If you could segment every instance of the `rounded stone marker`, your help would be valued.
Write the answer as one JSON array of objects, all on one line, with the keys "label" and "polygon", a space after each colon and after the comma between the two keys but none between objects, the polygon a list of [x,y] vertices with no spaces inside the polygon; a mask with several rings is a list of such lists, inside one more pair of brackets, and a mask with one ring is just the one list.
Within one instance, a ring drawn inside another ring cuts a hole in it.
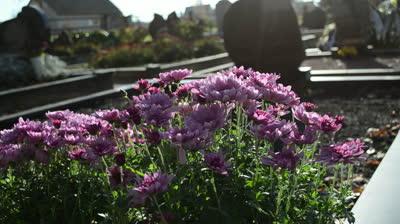
[{"label": "rounded stone marker", "polygon": [[298,67],[303,60],[305,56],[296,15],[289,0],[239,0],[231,6],[225,15],[223,28],[224,34],[225,46],[230,56],[237,66],[241,65],[255,69],[264,72],[276,72],[282,74],[282,81],[291,84],[300,78],[298,71]]}]

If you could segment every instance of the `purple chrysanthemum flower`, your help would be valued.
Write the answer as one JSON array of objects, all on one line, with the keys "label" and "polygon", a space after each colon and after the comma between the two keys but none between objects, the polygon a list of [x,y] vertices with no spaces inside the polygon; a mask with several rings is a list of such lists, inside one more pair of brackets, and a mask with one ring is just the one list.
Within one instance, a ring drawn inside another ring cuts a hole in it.
[{"label": "purple chrysanthemum flower", "polygon": [[313,144],[317,139],[317,128],[314,126],[305,126],[304,130],[301,133],[299,130],[296,125],[291,134],[290,138],[293,143],[300,145],[309,144]]},{"label": "purple chrysanthemum flower", "polygon": [[302,104],[307,112],[310,112],[316,110],[318,108],[317,105],[314,104],[310,102],[303,102]]},{"label": "purple chrysanthemum flower", "polygon": [[98,156],[111,155],[115,152],[116,152],[116,146],[114,142],[110,139],[102,137],[98,137],[100,138],[97,138],[88,142],[89,148],[93,154],[94,154]]},{"label": "purple chrysanthemum flower", "polygon": [[293,115],[296,119],[300,121],[306,125],[310,125],[319,126],[321,115],[315,112],[306,110],[306,106],[303,102],[302,104],[295,106],[292,107],[292,111]]},{"label": "purple chrysanthemum flower", "polygon": [[246,83],[248,83],[246,84],[255,88],[261,92],[266,88],[271,88],[272,86],[276,86],[277,82],[277,81],[280,77],[281,76],[271,73],[273,74],[254,72],[250,72],[249,76],[248,74],[247,77],[248,79]]},{"label": "purple chrysanthemum flower", "polygon": [[169,122],[173,115],[171,111],[168,110],[168,111],[163,110],[158,107],[151,107],[146,112],[142,111],[142,115],[144,118],[146,123],[158,126],[162,126],[169,123]]},{"label": "purple chrysanthemum flower", "polygon": [[16,144],[8,144],[4,145],[0,144],[0,167],[6,167],[12,162],[16,162],[20,160],[23,156],[23,153],[20,145]]},{"label": "purple chrysanthemum flower", "polygon": [[283,104],[274,104],[276,105],[272,105],[268,106],[267,110],[265,110],[274,116],[277,117],[282,117],[290,113],[289,109],[288,111],[288,106],[287,106]]},{"label": "purple chrysanthemum flower", "polygon": [[159,76],[160,82],[165,85],[167,85],[171,83],[177,83],[179,82],[188,76],[191,75],[192,71],[187,69],[182,69],[180,70],[175,70],[163,73],[160,73]]},{"label": "purple chrysanthemum flower", "polygon": [[93,114],[94,116],[103,120],[105,120],[112,123],[116,122],[120,122],[122,116],[120,111],[116,109],[112,109],[110,110],[99,110],[97,111]]},{"label": "purple chrysanthemum flower", "polygon": [[70,159],[75,160],[87,160],[89,157],[87,151],[85,149],[78,147],[79,148],[75,148],[68,152],[68,155]]},{"label": "purple chrysanthemum flower", "polygon": [[65,110],[63,111],[55,111],[46,113],[46,117],[51,120],[57,120],[64,121],[66,120],[71,116],[75,114],[71,111],[69,110]]},{"label": "purple chrysanthemum flower", "polygon": [[347,163],[351,163],[361,158],[361,157],[364,153],[365,144],[359,139],[358,139],[346,142],[332,145],[324,147],[321,148],[320,153],[317,160],[323,162],[330,164],[332,164],[340,162]]},{"label": "purple chrysanthemum flower", "polygon": [[192,130],[198,128],[199,126],[208,130],[213,131],[223,127],[225,123],[227,115],[227,110],[225,105],[221,104],[202,105],[198,104],[193,107],[193,111],[190,115],[185,118],[185,126]]},{"label": "purple chrysanthemum flower", "polygon": [[252,126],[252,130],[256,137],[260,139],[267,139],[272,142],[274,142],[279,139],[283,141],[283,142],[287,142],[290,135],[293,130],[293,124],[288,122],[276,119],[271,119],[268,123],[264,123],[259,125]]},{"label": "purple chrysanthemum flower", "polygon": [[233,74],[226,75],[218,73],[217,75],[210,76],[205,79],[191,83],[193,87],[191,91],[193,95],[194,101],[201,102],[217,102],[215,101],[224,102],[244,102],[249,99],[256,99],[258,96],[258,91],[252,87],[245,84],[244,81],[238,78]]},{"label": "purple chrysanthemum flower", "polygon": [[140,110],[137,105],[137,102],[134,102],[134,99],[129,105],[127,109],[126,108],[127,114],[127,119],[132,121],[135,125],[140,124],[141,120]]},{"label": "purple chrysanthemum flower", "polygon": [[240,67],[236,67],[236,66],[225,72],[225,74],[229,74],[231,73],[237,75],[235,76],[241,79],[246,79],[250,77],[250,76],[254,76],[256,72],[252,69],[246,69],[242,66]]},{"label": "purple chrysanthemum flower", "polygon": [[8,129],[0,131],[0,144],[15,144],[21,140],[21,137],[20,132],[19,132],[14,128],[12,129]]},{"label": "purple chrysanthemum flower", "polygon": [[164,138],[168,138],[173,144],[183,148],[189,150],[201,149],[210,144],[211,141],[208,132],[200,126],[197,126],[197,128],[190,129],[186,128],[171,128],[168,132],[164,134]]},{"label": "purple chrysanthemum flower", "polygon": [[107,172],[109,180],[110,185],[114,188],[118,187],[125,186],[130,183],[133,183],[135,178],[135,174],[128,170],[121,168],[123,167],[115,166],[115,165],[109,168],[108,168]]},{"label": "purple chrysanthemum flower", "polygon": [[138,80],[136,84],[133,85],[133,88],[138,91],[142,92],[147,91],[150,87],[151,86],[148,80],[143,79],[139,79],[141,80]]},{"label": "purple chrysanthemum flower", "polygon": [[16,129],[19,133],[36,132],[41,132],[42,130],[42,123],[37,121],[24,120],[23,118],[19,118],[18,123],[14,125],[14,129]]},{"label": "purple chrysanthemum flower", "polygon": [[263,99],[268,101],[289,106],[299,105],[301,99],[292,91],[290,86],[285,86],[282,84],[278,84],[277,81],[280,77],[280,76],[273,74],[255,73],[248,78],[247,82],[246,80],[247,85],[253,87],[258,90],[260,94]]},{"label": "purple chrysanthemum flower", "polygon": [[216,153],[205,153],[204,158],[204,160],[206,164],[210,169],[219,174],[224,176],[228,176],[228,170],[230,166],[228,162],[225,161],[225,156],[220,152]]},{"label": "purple chrysanthemum flower", "polygon": [[271,152],[268,156],[262,158],[262,160],[261,160],[264,165],[271,166],[275,168],[280,168],[290,170],[295,170],[300,160],[301,156],[295,153],[295,149],[293,147],[289,147],[289,148],[284,149],[280,152],[275,153]]},{"label": "purple chrysanthemum flower", "polygon": [[261,104],[262,103],[260,103],[256,100],[248,100],[243,103],[243,107],[247,116],[251,116],[255,113],[257,109]]},{"label": "purple chrysanthemum flower", "polygon": [[318,129],[324,132],[330,133],[334,133],[338,131],[342,128],[344,117],[342,116],[331,117],[327,115],[325,115],[321,116],[321,115],[315,112],[311,111],[307,111],[306,106],[307,108],[307,105],[303,103],[299,105],[292,107],[292,111],[295,118],[300,121],[306,125],[310,125],[313,126],[318,127]]},{"label": "purple chrysanthemum flower", "polygon": [[50,126],[48,122],[40,122],[34,121],[24,120],[20,118],[17,124],[14,125],[13,129],[7,130],[0,132],[0,143],[7,144],[16,144],[20,143],[31,144],[44,144],[48,146],[53,147],[58,146],[59,141],[55,138],[57,138],[54,128]]},{"label": "purple chrysanthemum flower", "polygon": [[138,181],[138,185],[136,187],[129,191],[129,195],[132,199],[131,198],[130,204],[134,206],[139,206],[144,205],[148,197],[150,197],[160,193],[166,192],[173,178],[173,176],[172,175],[164,174],[160,172],[156,172],[156,173],[149,174],[145,174],[144,178]]},{"label": "purple chrysanthemum flower", "polygon": [[88,115],[76,113],[71,113],[66,119],[61,122],[60,126],[57,130],[61,138],[60,141],[66,144],[76,145],[81,143],[85,144],[88,140],[89,142],[92,135],[103,135],[108,136],[112,130],[111,125],[107,121]]},{"label": "purple chrysanthemum flower", "polygon": [[338,131],[342,128],[343,119],[345,119],[341,116],[337,116],[334,118],[331,117],[327,115],[323,115],[319,120],[319,127],[321,131],[328,133],[334,133]]},{"label": "purple chrysanthemum flower", "polygon": [[143,133],[147,143],[154,145],[156,145],[160,143],[161,141],[161,135],[159,131],[146,128],[144,128],[143,131]]},{"label": "purple chrysanthemum flower", "polygon": [[174,93],[174,97],[175,96],[179,98],[182,98],[188,96],[190,92],[191,88],[192,90],[192,86],[189,82],[188,84],[185,84],[178,87]]},{"label": "purple chrysanthemum flower", "polygon": [[161,92],[160,88],[152,86],[152,88],[151,86],[148,90],[148,93],[153,94],[161,93]]},{"label": "purple chrysanthemum flower", "polygon": [[263,99],[273,102],[286,105],[289,106],[294,106],[299,104],[300,103],[300,99],[296,94],[296,93],[291,90],[291,86],[285,86],[282,84],[278,84],[274,86],[271,86],[271,88],[266,88],[259,92],[262,94]]},{"label": "purple chrysanthemum flower", "polygon": [[155,94],[145,94],[135,98],[134,100],[138,103],[136,105],[140,110],[141,116],[145,119],[146,123],[156,125],[162,125],[167,123],[172,117],[172,110],[173,102],[171,98],[167,94],[163,93],[157,93]]},{"label": "purple chrysanthemum flower", "polygon": [[256,110],[252,116],[252,120],[257,124],[268,124],[272,121],[276,119],[272,114],[267,111],[260,110]]},{"label": "purple chrysanthemum flower", "polygon": [[141,95],[136,99],[137,105],[138,107],[139,105],[140,109],[145,110],[153,106],[155,106],[159,107],[164,110],[169,108],[171,107],[173,103],[172,100],[167,94],[163,93],[156,93],[154,94],[145,94]]}]

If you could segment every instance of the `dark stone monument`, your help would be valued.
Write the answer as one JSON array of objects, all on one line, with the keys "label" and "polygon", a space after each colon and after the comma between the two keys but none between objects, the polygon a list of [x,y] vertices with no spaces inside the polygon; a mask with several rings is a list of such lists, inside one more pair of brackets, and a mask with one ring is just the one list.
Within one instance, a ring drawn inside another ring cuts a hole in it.
[{"label": "dark stone monument", "polygon": [[0,24],[0,86],[3,88],[11,88],[30,83],[36,79],[34,69],[30,61],[30,57],[36,56],[42,52],[49,42],[50,38],[50,31],[48,27],[47,20],[44,14],[40,10],[30,6],[22,7],[22,11],[18,14],[16,18],[12,19]]},{"label": "dark stone monument", "polygon": [[220,35],[223,36],[223,25],[224,17],[226,13],[231,6],[232,4],[230,1],[226,0],[220,0],[216,5],[215,12],[216,16],[216,20],[218,29]]},{"label": "dark stone monument", "polygon": [[67,32],[66,31],[62,31],[58,36],[52,43],[53,46],[69,46],[73,44],[72,38],[70,34]]},{"label": "dark stone monument", "polygon": [[163,17],[162,16],[158,14],[154,14],[154,18],[152,21],[149,25],[149,32],[151,36],[155,39],[156,39],[159,34],[167,31],[167,24]]},{"label": "dark stone monument", "polygon": [[168,17],[166,21],[168,32],[169,34],[173,35],[177,35],[179,31],[178,30],[178,24],[180,23],[180,19],[179,18],[175,12],[172,12],[172,13],[168,15]]},{"label": "dark stone monument", "polygon": [[302,26],[311,29],[323,29],[326,24],[326,15],[324,11],[320,8],[318,7],[314,7],[310,10],[304,10],[303,17],[303,21]]},{"label": "dark stone monument", "polygon": [[35,54],[41,51],[42,48],[46,46],[46,43],[48,43],[50,38],[50,31],[47,22],[47,18],[40,10],[30,6],[22,7],[22,11],[18,14],[17,18],[10,20],[0,24],[0,51],[3,52],[22,53],[30,55],[31,54]]},{"label": "dark stone monument", "polygon": [[336,44],[338,47],[343,46],[349,46],[362,47],[366,46],[369,36],[369,32],[371,28],[370,15],[370,6],[368,0],[336,0],[331,4],[331,8],[334,21],[336,25]]},{"label": "dark stone monument", "polygon": [[291,4],[291,0],[239,0],[232,5],[225,15],[223,29],[226,49],[236,65],[241,65],[265,72],[276,72],[282,74],[282,82],[293,85],[299,82],[304,82],[304,77],[298,73],[298,68],[305,56],[300,33],[296,16]]}]

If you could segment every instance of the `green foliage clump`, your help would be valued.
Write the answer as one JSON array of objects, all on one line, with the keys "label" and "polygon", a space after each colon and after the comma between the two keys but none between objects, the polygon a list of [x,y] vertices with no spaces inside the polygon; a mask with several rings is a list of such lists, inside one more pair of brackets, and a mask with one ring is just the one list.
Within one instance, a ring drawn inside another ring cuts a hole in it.
[{"label": "green foliage clump", "polygon": [[152,43],[152,47],[156,53],[155,60],[160,63],[165,63],[177,61],[185,59],[191,58],[193,53],[192,49],[188,44],[173,36],[165,34],[166,35],[163,35],[157,39]]},{"label": "green foliage clump", "polygon": [[98,54],[92,59],[91,63],[94,67],[103,68],[128,67],[130,66],[141,65],[153,62],[155,57],[152,48],[144,46],[134,45],[125,45],[115,48],[111,48]]},{"label": "green foliage clump", "polygon": [[225,50],[222,41],[218,38],[203,38],[205,39],[201,39],[194,42],[194,56],[197,57],[201,57],[223,53]]}]

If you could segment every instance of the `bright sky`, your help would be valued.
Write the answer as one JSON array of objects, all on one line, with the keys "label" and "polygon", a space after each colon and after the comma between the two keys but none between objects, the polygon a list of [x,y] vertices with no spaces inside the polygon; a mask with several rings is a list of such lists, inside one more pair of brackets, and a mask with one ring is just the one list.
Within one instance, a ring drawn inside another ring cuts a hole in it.
[{"label": "bright sky", "polygon": [[[178,13],[184,12],[185,8],[189,6],[194,5],[200,1],[196,0],[112,0],[116,6],[120,8],[125,15],[129,15],[131,14],[135,17],[139,18],[142,21],[151,21],[155,12],[159,13],[165,17],[174,10]],[[214,8],[219,0],[203,0],[202,3],[205,4],[210,4]],[[229,1],[233,2],[236,0],[231,0]]]},{"label": "bright sky", "polygon": [[[184,11],[187,6],[195,5],[196,3],[201,2],[204,4],[210,4],[214,8],[216,4],[219,0],[157,0],[110,0],[126,15],[133,15],[134,17],[146,22],[151,21],[155,12],[167,16],[170,12],[175,11],[179,14]],[[0,22],[10,19],[16,16],[20,9],[30,1],[28,0],[0,0]],[[230,0],[231,2],[235,2],[237,0]]]}]

